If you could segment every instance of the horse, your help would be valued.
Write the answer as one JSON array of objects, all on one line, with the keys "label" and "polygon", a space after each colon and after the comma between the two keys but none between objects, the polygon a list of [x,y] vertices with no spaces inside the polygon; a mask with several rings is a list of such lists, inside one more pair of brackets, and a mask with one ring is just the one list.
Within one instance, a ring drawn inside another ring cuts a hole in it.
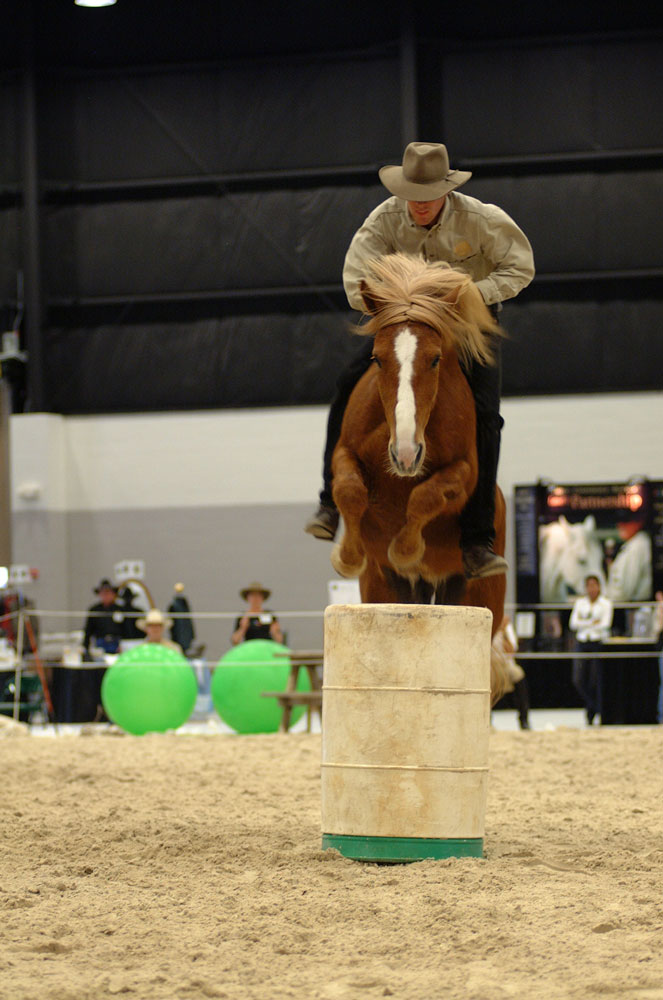
[{"label": "horse", "polygon": [[596,535],[596,523],[593,515],[587,515],[582,522],[571,523],[562,515],[558,520],[539,527],[540,577],[541,596],[544,603],[566,603],[573,597],[584,594],[586,575],[595,575],[599,580],[603,589],[605,583],[602,547]]},{"label": "horse", "polygon": [[[352,391],[332,461],[333,497],[343,519],[344,533],[332,552],[332,566],[343,577],[358,577],[362,602],[375,603],[459,604],[489,608],[493,615],[493,636],[502,621],[506,583],[504,574],[469,581],[464,577],[460,539],[460,515],[477,483],[476,418],[473,395],[461,365],[476,360],[486,365],[493,362],[490,336],[502,333],[470,277],[444,263],[431,263],[396,252],[369,262],[360,289],[369,321],[353,329],[359,334],[374,335],[373,363]],[[503,555],[505,539],[505,501],[500,489],[496,488],[495,551]],[[490,669],[493,704],[508,687],[502,665],[493,658]]]}]

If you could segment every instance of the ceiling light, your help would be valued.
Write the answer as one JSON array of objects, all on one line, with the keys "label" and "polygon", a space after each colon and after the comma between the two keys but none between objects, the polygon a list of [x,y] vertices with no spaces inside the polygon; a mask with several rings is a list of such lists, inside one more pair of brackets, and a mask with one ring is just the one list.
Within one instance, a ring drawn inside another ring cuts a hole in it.
[{"label": "ceiling light", "polygon": [[74,0],[75,5],[86,7],[103,7],[112,5],[116,3],[116,0]]}]

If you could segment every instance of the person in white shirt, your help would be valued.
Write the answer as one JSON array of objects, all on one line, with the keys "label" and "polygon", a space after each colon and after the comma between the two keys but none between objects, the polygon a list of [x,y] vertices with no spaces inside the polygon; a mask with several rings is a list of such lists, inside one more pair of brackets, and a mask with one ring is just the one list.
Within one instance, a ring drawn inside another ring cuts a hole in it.
[{"label": "person in white shirt", "polygon": [[585,582],[586,594],[576,599],[570,618],[569,627],[576,632],[576,651],[584,655],[573,662],[572,680],[585,705],[588,725],[592,724],[595,717],[601,714],[601,658],[591,657],[590,653],[600,651],[604,641],[609,635],[612,622],[613,610],[612,602],[601,594],[601,583],[597,576],[587,575]]}]

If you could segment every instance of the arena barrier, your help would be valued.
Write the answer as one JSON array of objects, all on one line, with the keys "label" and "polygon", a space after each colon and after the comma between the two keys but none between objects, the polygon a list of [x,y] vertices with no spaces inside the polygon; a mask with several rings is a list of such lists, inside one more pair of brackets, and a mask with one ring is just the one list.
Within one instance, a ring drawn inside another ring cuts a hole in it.
[{"label": "arena barrier", "polygon": [[[32,723],[42,724],[49,721],[39,706],[46,699],[38,694],[41,689],[40,665],[44,667],[48,680],[59,670],[76,671],[106,670],[114,658],[103,655],[89,659],[82,656],[83,623],[90,612],[85,610],[42,609],[28,607],[4,615],[0,624],[0,683],[7,691],[0,689],[0,714],[10,712],[16,721],[21,713]],[[662,637],[654,633],[644,636],[619,635],[608,638],[600,651],[584,652],[573,647],[573,635],[566,632],[557,640],[552,641],[535,627],[540,612],[553,611],[570,612],[568,603],[505,605],[512,617],[521,644],[515,659],[526,668],[529,662],[543,661],[551,672],[576,660],[597,659],[607,667],[621,660],[624,692],[645,683],[648,691],[658,676]],[[208,704],[211,673],[230,646],[230,637],[238,612],[197,611],[190,613],[168,613],[171,618],[192,618],[196,627],[195,651],[188,654],[198,677],[200,697],[195,716],[213,711]],[[315,651],[317,663],[322,656],[324,611],[320,610],[277,610],[286,638],[286,645],[292,650]],[[645,608],[654,620],[656,602],[615,603],[614,607],[633,615]],[[653,705],[646,718],[623,718],[619,724],[653,724],[657,709],[657,696],[648,696]],[[143,617],[141,611],[125,617]],[[31,635],[27,627],[28,620],[32,625]]]},{"label": "arena barrier", "polygon": [[490,717],[490,654],[492,614],[484,608],[390,604],[332,605],[325,611],[322,749],[322,848],[335,848],[345,856],[359,860],[394,863],[434,858],[482,856],[487,788]]}]

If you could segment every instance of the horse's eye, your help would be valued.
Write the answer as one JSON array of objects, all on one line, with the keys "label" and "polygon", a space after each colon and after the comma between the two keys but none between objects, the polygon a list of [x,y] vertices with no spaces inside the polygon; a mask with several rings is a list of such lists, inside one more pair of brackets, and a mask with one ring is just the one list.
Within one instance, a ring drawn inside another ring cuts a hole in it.
[{"label": "horse's eye", "polygon": [[377,356],[373,355],[371,357],[371,361],[375,363],[379,369],[380,367],[381,369],[382,365],[380,360]]},{"label": "horse's eye", "polygon": [[437,367],[441,359],[441,355],[438,355],[438,356],[434,358],[431,364],[431,368],[433,368],[433,369]]}]

